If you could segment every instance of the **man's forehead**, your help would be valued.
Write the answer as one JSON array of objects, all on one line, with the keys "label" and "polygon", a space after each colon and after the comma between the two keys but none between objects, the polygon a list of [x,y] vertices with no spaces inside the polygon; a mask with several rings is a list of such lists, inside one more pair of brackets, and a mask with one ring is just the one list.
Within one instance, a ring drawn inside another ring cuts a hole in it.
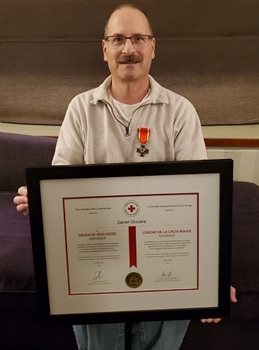
[{"label": "man's forehead", "polygon": [[148,21],[144,14],[140,11],[136,9],[130,8],[122,8],[124,9],[119,9],[114,12],[111,16],[107,24],[107,30],[109,33],[109,35],[116,34],[122,34],[126,31],[130,31],[132,33],[137,33],[148,34],[150,30],[149,27]]}]

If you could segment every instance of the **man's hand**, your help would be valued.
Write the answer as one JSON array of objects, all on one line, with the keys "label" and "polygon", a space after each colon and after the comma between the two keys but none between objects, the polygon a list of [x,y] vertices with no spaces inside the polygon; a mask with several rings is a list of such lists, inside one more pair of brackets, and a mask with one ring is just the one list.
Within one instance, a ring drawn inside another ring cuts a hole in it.
[{"label": "man's hand", "polygon": [[18,189],[18,195],[14,197],[13,201],[16,206],[16,208],[18,212],[22,212],[25,216],[26,215],[29,213],[28,198],[27,187],[25,186],[23,186]]},{"label": "man's hand", "polygon": [[[202,324],[203,323],[217,324],[223,319],[219,318],[209,318],[207,319],[201,319]],[[236,303],[237,301],[236,293],[236,289],[235,288],[231,286],[230,289],[230,298],[231,302]]]}]

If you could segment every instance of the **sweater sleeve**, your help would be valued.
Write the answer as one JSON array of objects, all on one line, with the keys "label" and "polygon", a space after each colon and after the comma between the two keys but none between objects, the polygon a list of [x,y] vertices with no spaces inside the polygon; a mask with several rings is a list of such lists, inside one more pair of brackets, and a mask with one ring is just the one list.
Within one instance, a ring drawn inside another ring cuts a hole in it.
[{"label": "sweater sleeve", "polygon": [[84,132],[80,121],[81,119],[80,110],[77,99],[73,99],[68,107],[64,120],[61,127],[56,147],[54,156],[52,161],[52,165],[61,165],[80,164],[84,164]]},{"label": "sweater sleeve", "polygon": [[184,99],[184,104],[180,110],[175,120],[174,127],[174,133],[173,138],[174,138],[175,160],[196,160],[207,159],[207,154],[201,127],[200,121],[197,113],[194,107],[189,101]]}]

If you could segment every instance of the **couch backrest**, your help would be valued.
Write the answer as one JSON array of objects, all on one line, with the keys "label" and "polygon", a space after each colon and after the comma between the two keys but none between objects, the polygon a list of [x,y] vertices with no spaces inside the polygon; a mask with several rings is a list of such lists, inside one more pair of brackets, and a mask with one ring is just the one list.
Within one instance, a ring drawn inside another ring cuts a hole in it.
[{"label": "couch backrest", "polygon": [[31,136],[0,132],[0,191],[16,191],[18,187],[25,184],[25,169],[28,167],[47,166],[51,165],[51,161],[53,156],[57,139],[53,137]]}]

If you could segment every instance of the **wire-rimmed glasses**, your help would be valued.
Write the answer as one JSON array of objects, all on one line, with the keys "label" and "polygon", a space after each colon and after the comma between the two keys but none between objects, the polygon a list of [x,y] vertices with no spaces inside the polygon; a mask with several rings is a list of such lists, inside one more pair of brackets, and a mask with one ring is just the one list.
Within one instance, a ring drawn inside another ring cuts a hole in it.
[{"label": "wire-rimmed glasses", "polygon": [[145,48],[150,40],[153,39],[153,35],[144,35],[138,34],[127,37],[122,35],[106,36],[104,39],[107,43],[110,49],[119,49],[123,47],[126,43],[127,40],[130,40],[134,48],[139,49]]}]

